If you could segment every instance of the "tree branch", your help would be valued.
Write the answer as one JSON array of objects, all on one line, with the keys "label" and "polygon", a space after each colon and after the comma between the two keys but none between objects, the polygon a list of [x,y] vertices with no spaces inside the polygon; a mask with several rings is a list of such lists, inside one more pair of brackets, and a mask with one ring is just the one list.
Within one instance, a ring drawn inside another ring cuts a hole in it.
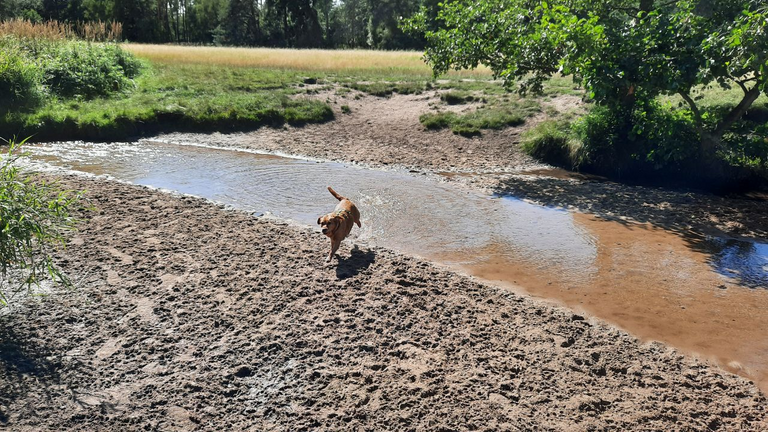
[{"label": "tree branch", "polygon": [[689,96],[687,92],[680,90],[678,93],[688,104],[690,106],[691,110],[694,114],[695,120],[698,128],[700,132],[703,132],[703,122],[700,110],[698,108],[694,100]]},{"label": "tree branch", "polygon": [[759,96],[761,92],[758,84],[757,84],[744,93],[745,95],[738,105],[731,110],[717,127],[715,130],[713,135],[718,138],[722,136],[737,120],[739,120],[752,104]]}]

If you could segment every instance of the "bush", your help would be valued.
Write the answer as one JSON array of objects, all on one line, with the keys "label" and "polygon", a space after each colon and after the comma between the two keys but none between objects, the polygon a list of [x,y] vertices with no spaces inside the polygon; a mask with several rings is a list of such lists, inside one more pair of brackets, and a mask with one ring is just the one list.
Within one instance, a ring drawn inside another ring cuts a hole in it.
[{"label": "bush", "polygon": [[118,46],[113,44],[107,44],[72,41],[64,43],[51,45],[50,52],[46,54],[49,60],[43,63],[45,82],[53,93],[66,97],[80,96],[86,98],[104,96],[133,87],[131,79],[140,72],[140,63]]},{"label": "bush", "polygon": [[523,150],[528,154],[537,159],[553,165],[571,169],[579,165],[579,161],[581,146],[574,134],[569,123],[564,121],[549,120],[541,123],[523,134],[521,145]]},{"label": "bush", "polygon": [[[80,193],[60,190],[57,185],[43,182],[35,182],[30,178],[22,177],[16,162],[20,156],[17,151],[18,146],[11,141],[8,153],[0,161],[0,231],[0,307],[7,305],[9,293],[25,288],[30,289],[33,284],[37,284],[47,274],[57,282],[68,283],[66,276],[54,265],[51,256],[52,248],[64,245],[64,232],[73,228],[76,221],[70,214],[70,209],[76,206],[81,197]],[[10,279],[18,279],[18,285],[7,287],[2,284]]]},{"label": "bush", "polygon": [[663,106],[654,101],[644,105],[639,105],[630,110],[600,106],[595,107],[585,116],[574,124],[573,129],[583,145],[577,159],[577,167],[608,174],[629,174],[662,170],[672,171],[680,169],[683,165],[690,165],[698,154],[699,137],[689,111],[675,110],[668,106]]},{"label": "bush", "polygon": [[723,146],[718,155],[730,165],[733,166],[744,167],[765,178],[768,178],[768,123],[763,123],[759,125],[752,124],[738,125],[740,129],[746,129],[747,131],[739,131],[725,134],[723,138]]},{"label": "bush", "polygon": [[0,43],[0,79],[0,107],[29,107],[37,105],[41,101],[42,91],[42,72],[36,64],[19,51]]}]

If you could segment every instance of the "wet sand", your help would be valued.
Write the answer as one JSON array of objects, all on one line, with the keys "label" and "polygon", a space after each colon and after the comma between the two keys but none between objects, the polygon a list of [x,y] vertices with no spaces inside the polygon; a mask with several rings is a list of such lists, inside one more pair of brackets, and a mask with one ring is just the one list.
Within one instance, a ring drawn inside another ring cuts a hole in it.
[{"label": "wet sand", "polygon": [[82,225],[59,260],[75,279],[78,289],[28,301],[0,319],[0,420],[11,430],[658,430],[765,430],[767,399],[748,381],[658,343],[640,343],[636,338],[587,316],[481,283],[427,263],[382,249],[344,243],[337,266],[325,266],[321,255],[328,241],[310,230],[221,208],[196,198],[176,197],[137,186],[68,177],[67,186],[86,190],[97,211],[85,213]]}]

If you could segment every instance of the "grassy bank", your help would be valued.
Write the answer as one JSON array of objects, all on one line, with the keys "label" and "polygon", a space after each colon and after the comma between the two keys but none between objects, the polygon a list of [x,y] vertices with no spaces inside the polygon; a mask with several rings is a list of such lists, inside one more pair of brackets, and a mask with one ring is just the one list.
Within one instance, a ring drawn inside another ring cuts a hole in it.
[{"label": "grassy bank", "polygon": [[97,140],[116,140],[163,131],[195,130],[194,131],[251,129],[263,125],[300,124],[326,121],[334,117],[329,105],[318,101],[290,97],[300,90],[296,86],[302,79],[299,74],[240,68],[221,68],[209,65],[175,65],[149,64],[143,73],[135,79],[135,89],[110,97],[88,99],[74,98],[54,98],[35,110],[6,112],[0,120],[0,131],[9,136],[31,136],[37,141],[74,139]]},{"label": "grassy bank", "polygon": [[[32,136],[33,141],[80,139],[87,140],[114,140],[166,131],[227,131],[252,129],[265,125],[275,126],[287,123],[296,125],[327,121],[333,118],[333,112],[326,102],[299,97],[305,92],[304,83],[324,82],[342,89],[354,89],[374,95],[387,96],[393,93],[418,93],[432,86],[431,71],[416,52],[387,52],[354,50],[338,51],[189,47],[125,44],[104,44],[108,49],[132,54],[142,62],[141,73],[129,76],[129,81],[113,91],[98,93],[85,93],[81,91],[54,92],[51,86],[42,86],[34,103],[28,103],[34,98],[23,95],[12,103],[4,103],[0,109],[0,138]],[[5,34],[4,38],[15,38],[14,44],[24,46],[44,44],[77,53],[93,49],[96,44],[73,40],[68,35],[52,38],[30,39],[28,30],[23,36]],[[490,83],[488,70],[451,73],[448,83],[458,83],[470,77],[500,90],[499,84]],[[23,48],[29,64],[42,66],[51,62],[49,57],[35,56],[36,50]]]},{"label": "grassy bank", "polygon": [[70,38],[66,35],[53,37],[41,31],[41,37],[20,36],[12,33],[0,35],[3,52],[0,56],[0,85],[4,90],[0,107],[0,137],[6,138],[31,136],[33,141],[81,139],[88,140],[113,140],[170,130],[230,130],[252,129],[263,125],[300,124],[326,121],[333,118],[333,110],[324,102],[291,97],[299,92],[305,74],[298,71],[285,71],[210,64],[167,63],[139,60],[116,44],[88,42]]}]

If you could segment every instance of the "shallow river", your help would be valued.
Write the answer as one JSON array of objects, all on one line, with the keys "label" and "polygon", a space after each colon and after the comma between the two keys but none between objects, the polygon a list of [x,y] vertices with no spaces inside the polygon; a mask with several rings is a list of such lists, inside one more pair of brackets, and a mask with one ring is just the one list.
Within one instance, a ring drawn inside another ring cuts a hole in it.
[{"label": "shallow river", "polygon": [[203,197],[259,214],[269,214],[313,226],[318,216],[332,210],[337,201],[325,190],[327,185],[353,200],[361,210],[363,229],[353,228],[353,238],[435,261],[514,290],[553,300],[609,321],[644,339],[658,340],[714,360],[726,368],[756,381],[768,391],[768,269],[768,244],[706,237],[684,237],[649,225],[613,223],[591,215],[534,205],[512,197],[487,196],[420,176],[402,172],[373,170],[248,152],[142,141],[116,144],[64,143],[25,146],[35,162],[100,175]]}]

